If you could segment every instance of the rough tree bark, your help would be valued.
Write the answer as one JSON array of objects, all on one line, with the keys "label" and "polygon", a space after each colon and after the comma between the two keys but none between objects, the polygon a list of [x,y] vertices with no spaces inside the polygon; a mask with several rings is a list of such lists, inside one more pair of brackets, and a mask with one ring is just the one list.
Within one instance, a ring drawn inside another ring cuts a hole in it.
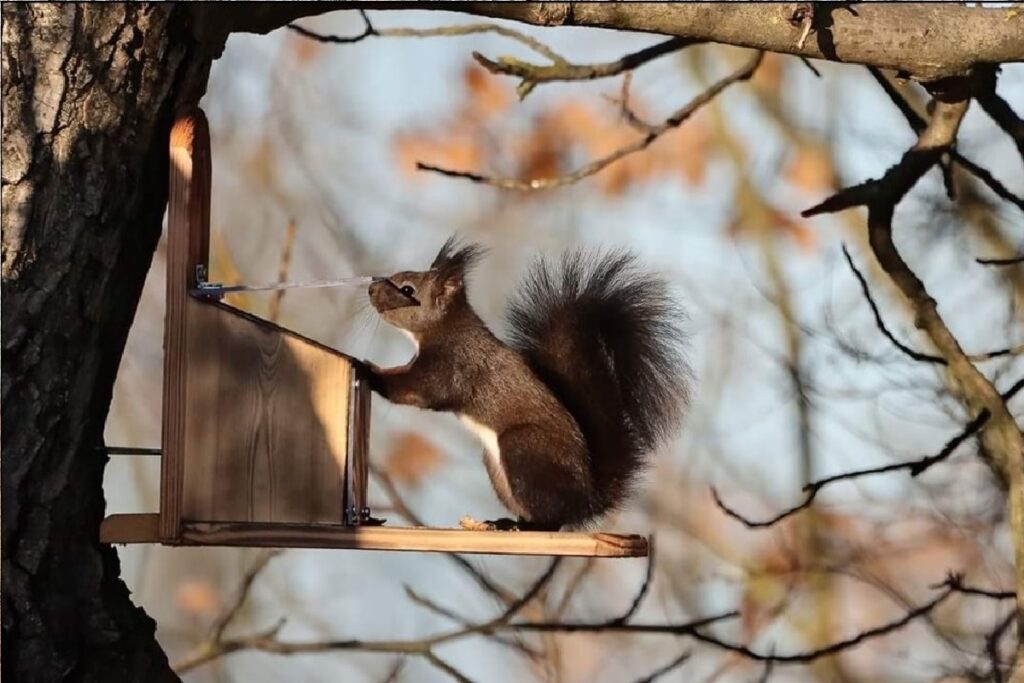
[{"label": "rough tree bark", "polygon": [[199,48],[188,29],[187,12],[175,6],[38,4],[3,4],[3,47],[2,390],[3,447],[2,486],[3,676],[13,681],[95,680],[127,681],[176,679],[154,637],[155,623],[130,602],[114,549],[98,544],[98,526],[104,512],[102,477],[106,458],[99,450],[117,366],[160,232],[167,188],[167,134],[177,102],[201,95],[212,54]]},{"label": "rough tree bark", "polygon": [[[197,101],[205,87],[209,66],[231,31],[267,32],[297,18],[353,4],[311,3],[259,5],[240,11],[217,5],[85,5],[3,4],[3,80],[2,353],[0,396],[4,432],[2,466],[2,673],[17,681],[95,680],[100,681],[175,680],[154,635],[155,623],[130,602],[115,551],[96,541],[104,509],[102,478],[106,458],[99,451],[117,367],[159,234],[166,199],[167,137],[176,107]],[[887,6],[830,9],[816,19],[816,31],[803,49],[795,47],[796,28],[785,22],[797,5],[693,7],[551,4],[436,3],[429,6],[548,25],[587,25],[665,33],[836,60],[891,66],[923,79],[961,72],[973,63],[1024,60],[1023,16],[954,7],[915,9]],[[387,3],[367,7],[414,7],[415,3]]]}]

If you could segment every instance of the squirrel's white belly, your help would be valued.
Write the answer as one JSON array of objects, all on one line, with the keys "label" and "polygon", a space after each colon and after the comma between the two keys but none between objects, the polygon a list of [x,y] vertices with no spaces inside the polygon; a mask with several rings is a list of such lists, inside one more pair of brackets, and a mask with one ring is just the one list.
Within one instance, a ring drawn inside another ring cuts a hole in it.
[{"label": "squirrel's white belly", "polygon": [[502,465],[497,433],[489,427],[478,422],[468,415],[460,414],[459,418],[477,437],[484,447],[485,464],[496,492],[500,500],[515,514],[521,514],[519,507],[515,502],[505,471]]}]

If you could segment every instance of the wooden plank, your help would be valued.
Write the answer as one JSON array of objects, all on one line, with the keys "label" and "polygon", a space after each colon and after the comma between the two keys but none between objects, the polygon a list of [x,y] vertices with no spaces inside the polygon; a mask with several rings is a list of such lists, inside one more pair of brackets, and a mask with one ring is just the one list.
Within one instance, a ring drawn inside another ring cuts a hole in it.
[{"label": "wooden plank", "polygon": [[338,524],[344,520],[343,486],[348,434],[348,400],[353,370],[348,357],[224,304],[194,300],[187,302],[189,360],[186,367],[185,454],[183,519],[194,522],[276,522]]},{"label": "wooden plank", "polygon": [[[649,549],[648,539],[644,536],[608,533],[475,531],[418,527],[354,527],[319,525],[185,523],[182,532],[182,541],[188,544],[222,546],[330,548],[361,550],[442,552],[517,555],[551,555],[618,558],[647,556]],[[111,515],[101,525],[101,541],[107,543],[151,543],[159,540],[154,529],[145,537],[145,515]]]},{"label": "wooden plank", "polygon": [[99,534],[101,543],[114,544],[124,544],[153,543],[162,541],[159,514],[145,513],[143,514],[116,514],[108,516],[102,521]]},{"label": "wooden plank", "polygon": [[182,534],[185,541],[205,545],[334,548],[369,550],[441,552],[490,554],[590,556],[605,557],[639,557],[648,555],[648,541],[644,536],[600,533],[471,531],[459,529],[380,527],[369,526],[359,527],[270,524],[225,524],[184,524]]},{"label": "wooden plank", "polygon": [[175,121],[170,138],[170,162],[168,208],[168,234],[164,344],[164,378],[162,420],[162,457],[159,533],[165,542],[174,542],[179,530],[183,492],[184,449],[187,340],[187,323],[186,306],[189,299],[189,290],[196,285],[195,266],[208,264],[211,167],[209,133],[206,118],[201,109],[193,108]]}]

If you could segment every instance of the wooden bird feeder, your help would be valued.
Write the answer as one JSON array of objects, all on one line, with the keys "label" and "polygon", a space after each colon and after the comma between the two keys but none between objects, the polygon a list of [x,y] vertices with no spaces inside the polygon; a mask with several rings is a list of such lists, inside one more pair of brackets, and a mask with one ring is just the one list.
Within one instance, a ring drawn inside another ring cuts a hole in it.
[{"label": "wooden bird feeder", "polygon": [[296,333],[212,298],[195,294],[208,265],[211,170],[209,131],[203,112],[195,109],[177,119],[170,135],[170,167],[160,502],[159,513],[110,515],[101,523],[100,540],[106,543],[159,543],[170,545],[267,546],[512,554],[622,557],[646,556],[649,544],[644,536],[602,533],[486,531],[378,525],[369,515],[367,500],[367,457],[371,399],[364,368],[357,360]]}]

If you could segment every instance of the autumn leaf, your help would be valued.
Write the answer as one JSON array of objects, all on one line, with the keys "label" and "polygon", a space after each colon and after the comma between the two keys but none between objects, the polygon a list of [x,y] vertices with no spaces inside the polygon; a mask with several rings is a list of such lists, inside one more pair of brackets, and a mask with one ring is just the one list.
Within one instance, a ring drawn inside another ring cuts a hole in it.
[{"label": "autumn leaf", "polygon": [[678,128],[665,135],[670,141],[671,148],[670,153],[675,158],[673,166],[686,184],[692,186],[699,186],[703,181],[705,176],[711,149],[711,138],[710,133],[702,117],[698,115]]},{"label": "autumn leaf", "polygon": [[770,208],[769,213],[774,223],[776,230],[792,239],[795,244],[804,251],[813,251],[818,246],[817,235],[807,222],[775,208]]},{"label": "autumn leaf", "polygon": [[220,612],[223,605],[219,594],[215,587],[208,581],[204,579],[188,579],[178,584],[175,595],[175,601],[179,609],[186,614],[195,617],[212,617]]},{"label": "autumn leaf", "polygon": [[302,67],[308,66],[318,59],[323,50],[323,44],[317,41],[301,36],[290,34],[288,39],[290,51],[296,65]]},{"label": "autumn leaf", "polygon": [[463,108],[463,116],[476,123],[486,123],[507,110],[514,100],[512,91],[505,81],[491,74],[481,67],[472,62],[463,69],[462,81],[466,96],[466,101]]},{"label": "autumn leaf", "polygon": [[429,440],[413,432],[406,432],[396,439],[386,457],[384,467],[386,472],[395,480],[408,486],[417,486],[422,479],[437,469],[444,459],[440,450]]},{"label": "autumn leaf", "polygon": [[453,130],[433,135],[425,133],[409,133],[396,136],[395,147],[397,160],[400,170],[408,179],[418,181],[425,179],[425,174],[418,173],[416,163],[423,162],[459,170],[471,170],[479,168],[483,160],[482,144],[478,136]]},{"label": "autumn leaf", "polygon": [[[219,282],[231,284],[242,283],[243,279],[231,256],[231,251],[224,240],[221,230],[211,230],[210,235],[211,241],[209,278],[211,282]],[[225,295],[225,302],[245,310],[251,310],[252,301],[248,294],[240,292],[235,292]]]},{"label": "autumn leaf", "polygon": [[833,165],[826,151],[820,145],[803,145],[798,148],[786,167],[785,176],[788,181],[799,189],[810,194],[819,194],[824,191],[835,189],[836,181]]},{"label": "autumn leaf", "polygon": [[777,91],[781,83],[785,68],[785,58],[779,53],[768,52],[763,57],[760,65],[750,79],[750,83],[756,88],[764,92],[773,93]]},{"label": "autumn leaf", "polygon": [[[417,162],[464,171],[486,171],[488,167],[513,166],[515,178],[525,181],[554,178],[572,171],[573,166],[609,155],[635,142],[644,134],[625,119],[619,107],[611,108],[601,101],[562,100],[548,106],[533,117],[525,133],[516,134],[494,130],[496,122],[515,100],[510,85],[471,63],[462,71],[463,102],[457,114],[435,126],[410,130],[395,137],[396,159],[402,174],[421,181],[425,176],[417,172]],[[668,132],[647,149],[624,157],[598,173],[593,181],[600,192],[611,197],[619,196],[637,184],[661,178],[680,177],[686,184],[695,185],[703,181],[710,150],[710,136],[706,125],[699,116]],[[646,111],[642,101],[634,97],[629,104],[630,110],[643,117]],[[496,138],[506,142],[499,147],[492,143]]]}]

